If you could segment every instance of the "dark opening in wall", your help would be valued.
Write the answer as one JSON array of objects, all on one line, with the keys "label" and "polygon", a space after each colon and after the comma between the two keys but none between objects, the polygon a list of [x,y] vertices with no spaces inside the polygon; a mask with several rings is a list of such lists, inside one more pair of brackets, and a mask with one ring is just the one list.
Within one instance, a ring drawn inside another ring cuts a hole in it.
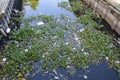
[{"label": "dark opening in wall", "polygon": [[16,9],[20,11],[22,11],[23,7],[23,0],[15,0],[14,5],[14,9]]}]

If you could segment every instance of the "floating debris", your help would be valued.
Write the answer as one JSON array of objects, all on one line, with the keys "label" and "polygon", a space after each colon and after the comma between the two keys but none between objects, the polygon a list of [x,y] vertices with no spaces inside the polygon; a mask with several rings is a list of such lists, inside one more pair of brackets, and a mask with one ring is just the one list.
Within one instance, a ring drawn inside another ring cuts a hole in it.
[{"label": "floating debris", "polygon": [[7,60],[7,58],[3,58],[3,60],[1,61],[6,62]]},{"label": "floating debris", "polygon": [[120,38],[118,38],[117,41],[120,45]]},{"label": "floating debris", "polygon": [[57,19],[57,21],[60,21],[60,19]]},{"label": "floating debris", "polygon": [[120,61],[115,61],[116,64],[120,64]]},{"label": "floating debris", "polygon": [[84,31],[84,28],[83,28],[78,31],[82,32]]},{"label": "floating debris", "polygon": [[76,50],[75,46],[73,49],[74,50]]},{"label": "floating debris", "polygon": [[14,9],[12,10],[16,13],[20,12],[18,11],[20,10]]},{"label": "floating debris", "polygon": [[45,55],[43,54],[42,58],[45,58]]},{"label": "floating debris", "polygon": [[43,73],[48,74],[48,70]]},{"label": "floating debris", "polygon": [[85,79],[88,79],[88,76],[87,75],[83,75],[84,80]]},{"label": "floating debris", "polygon": [[35,33],[39,33],[41,31],[39,30]]},{"label": "floating debris", "polygon": [[[68,24],[68,22],[64,20],[59,19],[59,21],[58,22],[53,20],[50,20],[49,17],[43,15],[42,19],[43,18],[45,17],[47,19],[46,23],[42,22],[43,21],[36,22],[35,25],[31,25],[25,26],[30,23],[28,18],[27,23],[24,23],[22,28],[17,31],[13,32],[12,31],[13,35],[12,36],[17,40],[22,39],[22,41],[15,43],[9,42],[7,46],[4,48],[7,49],[3,52],[7,54],[14,59],[21,62],[22,66],[25,67],[24,69],[26,72],[32,70],[28,68],[28,66],[32,67],[33,71],[34,72],[29,73],[34,76],[35,74],[39,72],[40,67],[43,69],[55,69],[61,67],[62,67],[68,70],[66,71],[72,75],[75,74],[76,70],[76,67],[80,67],[85,68],[85,66],[89,65],[89,63],[90,59],[94,58],[94,61],[98,62],[97,61],[100,56],[97,54],[95,54],[88,56],[84,56],[86,55],[90,55],[87,53],[91,53],[88,51],[93,50],[93,44],[96,52],[94,53],[97,53],[98,49],[100,51],[106,52],[103,50],[104,42],[103,44],[104,39],[105,41],[104,36],[101,38],[102,41],[96,40],[96,42],[95,41],[96,37],[98,36],[98,31],[96,34],[97,36],[91,33],[86,35],[81,33],[79,35],[79,28],[76,32],[76,22],[74,22],[68,21],[72,24]],[[17,62],[9,60],[8,62],[10,66],[7,66],[8,70],[11,71],[11,65],[13,63],[15,64],[13,65],[12,66],[16,68],[12,70],[12,72],[17,72],[16,65],[17,67],[19,62]],[[90,44],[88,43],[87,45],[81,44],[82,38],[87,38],[85,42],[86,43],[90,41]],[[31,61],[36,61],[38,60],[42,63],[36,64],[38,63],[34,62],[35,64],[27,64],[27,65],[23,63],[28,63]],[[52,78],[59,79],[59,77],[57,71],[53,70],[53,73],[58,76],[56,76]],[[102,50],[100,45],[100,49],[99,47],[100,43],[99,45],[97,44],[96,45],[94,44],[99,42],[101,43],[103,43]],[[49,71],[47,71],[42,73],[46,75],[49,74]],[[89,78],[85,75],[83,75],[83,78],[85,79]],[[24,76],[23,74],[19,73],[18,76]],[[33,21],[35,21],[37,19],[33,17]],[[111,59],[108,57],[104,57],[107,59],[105,60]],[[95,36],[95,38],[93,39],[88,39],[93,37]],[[108,44],[110,41],[108,40],[109,41],[104,43]],[[26,54],[21,54],[21,52],[23,52]],[[47,24],[51,22],[52,21],[52,24]],[[41,26],[35,26],[37,25],[43,25]],[[20,46],[16,47],[16,44],[18,45]],[[72,29],[68,29],[71,27],[72,27]],[[53,26],[52,28],[49,26]],[[90,29],[87,33],[90,31],[91,31]],[[29,49],[29,53],[27,53],[28,51]],[[31,18],[30,21],[32,21]],[[81,30],[84,31],[84,30],[85,29]],[[91,44],[92,42],[92,45],[89,45]],[[56,28],[57,26],[57,30]],[[62,38],[61,36],[62,34]],[[81,38],[80,36],[81,34]]]},{"label": "floating debris", "polygon": [[90,54],[87,52],[83,52],[84,55],[88,56]]},{"label": "floating debris", "polygon": [[55,75],[54,79],[57,80],[60,78],[56,76]]},{"label": "floating debris", "polygon": [[81,51],[84,51],[84,48],[82,48]]},{"label": "floating debris", "polygon": [[68,45],[68,42],[64,43],[67,45]]},{"label": "floating debris", "polygon": [[17,76],[19,78],[23,77],[22,73],[20,71]]},{"label": "floating debris", "polygon": [[6,31],[6,33],[10,33],[11,29],[9,28],[7,28]]},{"label": "floating debris", "polygon": [[38,22],[37,25],[44,25],[44,22]]},{"label": "floating debris", "polygon": [[105,57],[106,60],[109,60],[109,57]]},{"label": "floating debris", "polygon": [[23,50],[26,52],[28,52],[28,49]]},{"label": "floating debris", "polygon": [[58,75],[57,71],[54,69],[53,68],[53,72],[57,75]]}]

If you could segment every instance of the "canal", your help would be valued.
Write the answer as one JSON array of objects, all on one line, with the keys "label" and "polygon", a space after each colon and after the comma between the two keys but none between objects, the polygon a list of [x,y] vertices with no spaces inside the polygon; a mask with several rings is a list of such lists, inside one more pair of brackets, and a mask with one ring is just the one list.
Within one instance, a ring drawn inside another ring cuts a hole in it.
[{"label": "canal", "polygon": [[[5,43],[1,50],[0,63],[0,80],[120,80],[120,75],[119,77],[120,71],[120,43],[114,34],[112,35],[107,31],[106,31],[104,27],[106,26],[104,20],[101,19],[101,17],[91,12],[93,11],[93,10],[83,2],[81,4],[81,0],[67,0],[24,0],[24,5],[23,14],[24,14],[23,18],[20,17],[21,19],[14,17],[14,21],[18,21],[19,23],[19,19],[21,23],[20,25],[20,29],[13,29],[8,39]],[[20,12],[16,10],[21,16],[21,12]]]},{"label": "canal", "polygon": [[[96,65],[94,64],[93,66],[93,64],[88,67],[88,68],[84,70],[79,68],[74,68],[76,67],[71,66],[67,68],[59,68],[55,70],[51,71],[47,70],[49,71],[39,71],[28,79],[33,80],[120,80],[120,78],[115,70],[109,67],[108,63],[106,61],[102,61]],[[72,19],[75,20],[73,19],[77,18],[74,12],[66,10],[66,9],[59,7],[58,6],[59,3],[63,1],[67,2],[69,5],[69,1],[67,0],[34,0],[36,1],[32,0],[28,0],[28,2],[26,2],[24,7],[25,9],[25,13],[24,15],[27,19],[27,17],[34,16],[42,14],[47,15],[52,15],[58,17],[62,14],[66,15]],[[36,64],[38,64],[37,61]],[[68,73],[71,72],[73,73]]]}]

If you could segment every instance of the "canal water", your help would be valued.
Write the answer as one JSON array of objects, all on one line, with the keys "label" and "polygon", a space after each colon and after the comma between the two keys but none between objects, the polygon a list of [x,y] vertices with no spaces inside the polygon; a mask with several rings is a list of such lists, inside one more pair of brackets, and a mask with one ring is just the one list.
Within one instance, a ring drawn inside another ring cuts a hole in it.
[{"label": "canal water", "polygon": [[25,17],[29,17],[30,16],[43,14],[48,15],[60,16],[60,14],[64,14],[72,18],[73,20],[75,17],[73,12],[70,12],[66,10],[59,7],[58,8],[58,3],[62,1],[69,1],[67,0],[48,0],[50,1],[46,0],[35,0],[37,1],[32,3],[32,0],[31,2],[27,2],[26,5],[28,6],[25,6]]},{"label": "canal water", "polygon": [[[35,71],[36,73],[29,76],[29,80],[120,80],[120,78],[117,73],[118,72],[112,69],[108,66],[107,62],[105,62],[103,61],[96,65],[90,65],[88,69],[83,70],[79,68],[75,68],[72,66],[71,65],[69,69],[69,67],[65,69],[61,68],[55,69],[57,70],[49,71],[37,71],[38,69]],[[24,13],[25,18],[26,17],[35,16],[42,14],[47,15],[53,15],[57,17],[61,16],[60,15],[60,14],[64,14],[73,19],[77,18],[76,17],[73,12],[70,12],[66,10],[59,7],[58,8],[58,3],[62,1],[67,1],[69,4],[69,0],[34,0],[36,1],[32,0],[27,0],[29,1],[24,4],[25,15]],[[36,64],[34,65],[38,64],[39,66],[39,62],[33,64]],[[70,73],[72,72],[73,74]]]}]

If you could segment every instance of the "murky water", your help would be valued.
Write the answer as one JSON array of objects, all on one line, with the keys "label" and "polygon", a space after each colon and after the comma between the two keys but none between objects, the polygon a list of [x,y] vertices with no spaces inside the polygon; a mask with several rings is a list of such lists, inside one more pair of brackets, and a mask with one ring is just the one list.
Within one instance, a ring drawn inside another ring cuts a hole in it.
[{"label": "murky water", "polygon": [[[120,77],[118,77],[116,72],[112,69],[109,68],[106,62],[102,62],[97,65],[91,65],[88,69],[84,70],[80,70],[82,69],[72,67],[67,69],[58,68],[57,70],[49,71],[41,71],[34,76],[29,79],[32,80],[119,80],[120,78]],[[75,74],[70,74],[70,72],[72,72]]]},{"label": "murky water", "polygon": [[[73,13],[58,7],[58,3],[62,1],[69,1],[67,0],[37,0],[35,1],[39,1],[35,4],[31,2],[26,4],[30,4],[31,5],[25,6],[25,17],[29,17],[30,16],[42,14],[49,15],[59,16],[60,14],[64,14],[74,19],[75,17]],[[34,7],[30,7],[33,5],[37,5]]]},{"label": "murky water", "polygon": [[[34,75],[30,76],[29,75],[30,79],[31,80],[86,80],[84,79],[89,80],[120,80],[120,77],[118,77],[117,72],[114,70],[110,68],[109,67],[107,63],[106,62],[102,62],[97,65],[90,65],[90,67],[85,70],[82,70],[78,68],[72,67],[74,66],[69,66],[65,69],[59,68],[55,70],[51,71],[41,71],[43,70],[36,71],[35,71],[36,73]],[[67,11],[58,7],[58,3],[62,1],[69,1],[67,0],[38,0],[38,1],[36,0],[36,2],[27,2],[24,8],[25,8],[25,17],[34,16],[41,14],[49,15],[60,16],[60,14],[64,14],[72,18],[73,19],[75,19],[74,13],[72,12]],[[66,37],[65,42],[70,39],[71,38],[72,38],[74,37],[70,37],[73,35],[69,35],[72,33],[66,32],[65,33]],[[34,64],[38,65],[41,63],[39,62],[35,63]],[[77,38],[75,34],[74,36],[75,40]],[[75,45],[79,43],[80,42],[76,43],[75,44]],[[36,67],[37,70],[39,70],[37,68],[39,67]],[[69,39],[68,39],[66,38],[70,38]]]}]

